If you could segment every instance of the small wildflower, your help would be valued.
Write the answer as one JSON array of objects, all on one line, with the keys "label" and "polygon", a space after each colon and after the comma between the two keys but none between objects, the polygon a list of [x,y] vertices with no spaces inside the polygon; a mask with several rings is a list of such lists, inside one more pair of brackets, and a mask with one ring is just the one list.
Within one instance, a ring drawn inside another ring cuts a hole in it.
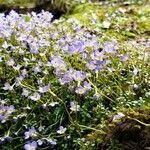
[{"label": "small wildflower", "polygon": [[70,110],[74,112],[75,112],[80,110],[80,105],[78,105],[74,102],[70,102]]},{"label": "small wildflower", "polygon": [[77,81],[82,81],[86,78],[86,74],[84,72],[78,71],[74,71],[73,76],[74,80]]},{"label": "small wildflower", "polygon": [[47,85],[43,87],[39,87],[39,90],[37,90],[41,93],[45,93],[48,92],[49,88],[50,88],[50,84]]},{"label": "small wildflower", "polygon": [[41,67],[39,66],[37,66],[33,68],[34,73],[36,74],[42,71]]},{"label": "small wildflower", "polygon": [[19,70],[21,67],[21,65],[15,65],[17,66],[13,66],[14,70]]},{"label": "small wildflower", "polygon": [[37,142],[35,141],[31,142],[33,143],[28,142],[30,143],[25,144],[24,149],[27,150],[36,150],[37,146]]},{"label": "small wildflower", "polygon": [[135,76],[138,74],[139,70],[136,68],[134,68],[133,73],[134,77]]},{"label": "small wildflower", "polygon": [[45,109],[47,108],[47,104],[45,102],[43,105],[42,103],[42,108]]},{"label": "small wildflower", "polygon": [[112,22],[106,21],[105,20],[102,24],[103,28],[109,29],[108,28],[110,27],[111,23]]},{"label": "small wildflower", "polygon": [[7,108],[7,114],[11,114],[15,111],[15,107],[12,105],[8,107]]},{"label": "small wildflower", "polygon": [[16,77],[16,79],[15,86],[19,86],[21,83],[21,81],[25,78],[22,76],[18,76],[20,77]]},{"label": "small wildflower", "polygon": [[105,42],[104,45],[104,51],[111,54],[116,52],[116,51],[118,48],[117,42],[115,41],[111,42]]},{"label": "small wildflower", "polygon": [[104,52],[102,52],[104,51],[100,52],[97,50],[92,53],[90,54],[92,55],[90,55],[93,61],[103,61],[104,57]]},{"label": "small wildflower", "polygon": [[61,79],[59,79],[59,82],[63,85],[69,83],[73,81],[73,74],[72,70],[68,70],[70,71],[67,71]]},{"label": "small wildflower", "polygon": [[28,89],[24,88],[23,89],[22,96],[28,97],[27,96],[29,95],[30,91]]},{"label": "small wildflower", "polygon": [[21,74],[24,78],[25,77],[28,75],[28,71],[25,69],[24,68],[21,72]]},{"label": "small wildflower", "polygon": [[51,102],[49,105],[53,107],[55,107],[53,106],[60,104],[57,102]]},{"label": "small wildflower", "polygon": [[77,87],[75,91],[76,93],[81,95],[86,93],[86,89],[84,87],[80,86],[78,88]]},{"label": "small wildflower", "polygon": [[129,59],[129,55],[128,54],[124,55],[121,54],[120,57],[121,61],[125,62],[126,61]]},{"label": "small wildflower", "polygon": [[2,44],[2,48],[6,49],[10,46],[6,41]]},{"label": "small wildflower", "polygon": [[64,128],[62,125],[61,127],[60,125],[59,130],[57,130],[57,133],[60,134],[64,134],[66,132],[67,128]]},{"label": "small wildflower", "polygon": [[4,85],[3,89],[5,90],[9,90],[12,91],[13,89],[13,85],[11,86],[7,81]]},{"label": "small wildflower", "polygon": [[33,126],[30,130],[29,128],[29,131],[25,132],[25,139],[27,139],[31,137],[36,137],[37,136],[37,132]]},{"label": "small wildflower", "polygon": [[39,139],[40,140],[37,140],[38,145],[41,146],[43,143],[43,141]]},{"label": "small wildflower", "polygon": [[46,128],[44,126],[40,126],[38,129],[40,132],[44,130]]},{"label": "small wildflower", "polygon": [[90,70],[94,70],[96,67],[96,63],[95,65],[94,61],[90,61],[90,62],[86,64],[86,67]]},{"label": "small wildflower", "polygon": [[10,119],[9,118],[14,111],[15,113],[15,109],[13,105],[9,106],[6,106],[0,105],[0,119],[1,123],[4,123],[8,120],[6,119]]},{"label": "small wildflower", "polygon": [[86,81],[84,81],[84,88],[87,90],[91,90],[92,88],[92,87],[91,83],[89,83]]},{"label": "small wildflower", "polygon": [[56,139],[46,138],[46,141],[51,144],[54,145],[56,145],[57,144],[57,140]]},{"label": "small wildflower", "polygon": [[95,93],[93,96],[94,99],[97,100],[102,96],[98,93]]},{"label": "small wildflower", "polygon": [[15,63],[16,62],[12,59],[10,59],[5,63],[9,66],[13,66]]},{"label": "small wildflower", "polygon": [[65,66],[61,68],[65,68],[66,66],[66,65],[62,58],[58,56],[58,57],[55,56],[51,58],[51,63],[50,61],[51,66],[53,66],[55,68],[62,66]]},{"label": "small wildflower", "polygon": [[39,93],[35,92],[36,93],[32,93],[34,94],[29,97],[29,98],[34,101],[40,100],[41,96]]},{"label": "small wildflower", "polygon": [[126,116],[122,113],[120,112],[118,112],[117,115],[116,114],[113,118],[113,121],[119,120],[120,119]]},{"label": "small wildflower", "polygon": [[136,84],[134,84],[133,87],[134,89],[138,89],[140,87]]}]

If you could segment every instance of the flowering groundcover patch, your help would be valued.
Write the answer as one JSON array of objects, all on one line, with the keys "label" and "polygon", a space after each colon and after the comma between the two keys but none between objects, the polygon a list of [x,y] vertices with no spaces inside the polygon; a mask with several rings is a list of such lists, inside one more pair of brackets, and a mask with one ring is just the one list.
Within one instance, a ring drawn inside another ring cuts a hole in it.
[{"label": "flowering groundcover patch", "polygon": [[[107,119],[116,111],[121,107],[137,107],[141,105],[149,103],[149,44],[150,40],[144,40],[144,42],[138,42],[135,40],[124,41],[120,42],[116,37],[106,37],[108,33],[102,33],[111,26],[110,20],[103,20],[101,25],[97,22],[99,17],[97,13],[93,13],[90,19],[89,26],[84,24],[79,19],[72,17],[67,19],[63,18],[52,21],[53,16],[50,12],[44,11],[38,14],[34,12],[26,15],[16,13],[15,11],[11,11],[9,15],[0,14],[0,145],[1,149],[23,149],[27,150],[44,149],[98,149],[96,141],[91,142],[86,138],[93,130],[105,135],[103,130],[105,119]],[[124,12],[120,9],[117,16],[113,16],[113,12],[110,16],[117,20],[119,15],[121,16]],[[113,120],[121,119],[125,114],[118,113]]]}]

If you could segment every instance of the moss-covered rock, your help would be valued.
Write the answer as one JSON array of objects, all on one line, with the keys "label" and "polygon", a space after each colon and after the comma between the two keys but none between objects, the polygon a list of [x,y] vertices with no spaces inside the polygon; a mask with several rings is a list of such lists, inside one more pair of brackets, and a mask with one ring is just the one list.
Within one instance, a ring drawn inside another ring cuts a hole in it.
[{"label": "moss-covered rock", "polygon": [[103,134],[97,131],[94,132],[88,135],[87,138],[90,141],[97,142],[97,149],[106,150],[106,149],[121,150],[143,150],[148,147],[150,146],[150,105],[143,105],[142,107],[138,108],[130,109],[132,108],[120,108],[119,113],[114,113],[111,118],[106,121],[105,124],[107,126],[103,127],[103,131],[104,130],[106,134]]}]

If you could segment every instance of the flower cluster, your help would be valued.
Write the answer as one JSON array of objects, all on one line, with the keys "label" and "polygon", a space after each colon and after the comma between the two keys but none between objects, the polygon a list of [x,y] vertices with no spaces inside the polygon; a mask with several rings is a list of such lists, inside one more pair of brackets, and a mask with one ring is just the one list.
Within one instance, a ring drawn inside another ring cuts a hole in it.
[{"label": "flower cluster", "polygon": [[9,118],[12,114],[13,113],[15,112],[15,109],[13,105],[9,106],[6,106],[0,105],[0,119],[1,123],[5,123]]}]

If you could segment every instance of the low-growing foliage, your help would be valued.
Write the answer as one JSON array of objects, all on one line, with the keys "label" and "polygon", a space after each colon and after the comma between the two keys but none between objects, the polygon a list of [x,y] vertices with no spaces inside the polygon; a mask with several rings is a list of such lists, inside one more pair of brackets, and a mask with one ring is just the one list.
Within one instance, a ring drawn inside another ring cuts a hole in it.
[{"label": "low-growing foliage", "polygon": [[[71,11],[73,14],[64,16],[59,19],[53,19],[53,15],[47,11],[41,11],[41,13],[32,12],[25,15],[16,13],[15,11],[11,11],[9,15],[0,14],[0,105],[0,146],[2,150],[8,149],[12,150],[19,149],[33,150],[38,149],[82,149],[88,149],[90,150],[99,149],[98,144],[102,142],[101,135],[108,137],[106,127],[106,120],[115,112],[121,108],[133,108],[148,104],[150,96],[149,85],[149,54],[150,43],[147,32],[148,31],[147,22],[143,17],[149,19],[149,11],[147,5],[141,6],[136,6],[135,10],[132,5],[128,8],[108,5],[110,9],[106,10],[106,6],[95,6],[95,4],[87,3],[79,6]],[[110,149],[119,149],[121,145],[117,138],[113,138],[113,140],[108,142]],[[135,122],[149,124],[149,123],[133,116]],[[116,117],[123,116],[125,110],[120,110],[123,112]],[[130,15],[131,9],[136,15]],[[87,135],[94,140],[89,141]],[[143,14],[139,11],[144,7]],[[142,19],[146,21],[141,26]],[[84,13],[80,10],[84,7]],[[136,19],[133,23],[131,19]],[[131,27],[134,23],[135,26]]]}]

